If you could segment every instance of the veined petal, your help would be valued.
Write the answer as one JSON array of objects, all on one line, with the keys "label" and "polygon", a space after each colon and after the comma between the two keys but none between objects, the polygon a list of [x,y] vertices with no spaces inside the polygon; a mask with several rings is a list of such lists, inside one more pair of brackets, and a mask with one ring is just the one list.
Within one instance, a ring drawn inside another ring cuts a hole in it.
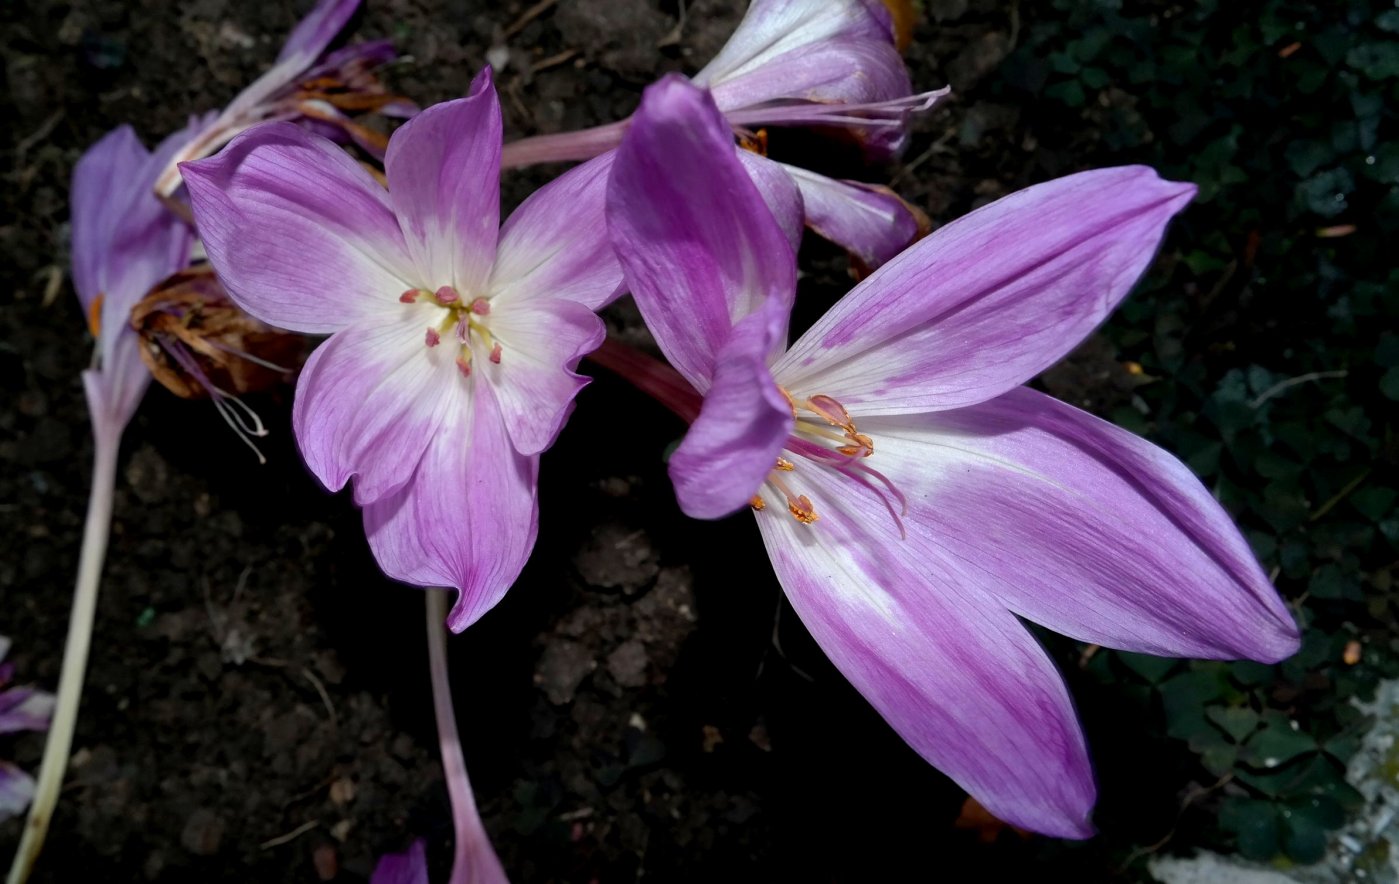
[{"label": "veined petal", "polygon": [[112,253],[112,242],[128,211],[139,203],[139,196],[145,194],[157,208],[161,208],[141,174],[151,155],[141,143],[131,126],[124,125],[110,132],[85,152],[74,168],[70,196],[72,211],[72,275],[75,288],[86,313],[98,295],[108,291],[113,273],[112,263],[125,258]]},{"label": "veined petal", "polygon": [[787,307],[775,299],[739,322],[718,354],[711,387],[705,397],[699,415],[669,461],[669,470],[681,509],[692,518],[718,519],[748,505],[771,470],[794,424],[791,406],[773,379],[767,365],[769,351],[785,332]]},{"label": "veined petal", "polygon": [[23,813],[33,799],[36,783],[31,776],[14,765],[0,760],[0,822]]},{"label": "veined petal", "polygon": [[328,140],[289,123],[269,123],[241,135],[216,155],[180,167],[190,193],[197,225],[211,262],[227,291],[244,310],[273,326],[316,335],[333,332],[365,317],[393,315],[404,290],[430,284],[416,274],[386,192],[359,164]]},{"label": "veined petal", "polygon": [[574,372],[580,359],[599,346],[606,334],[601,318],[583,304],[561,299],[531,298],[492,308],[490,330],[502,348],[500,363],[477,359],[473,370],[481,372],[494,389],[500,412],[516,451],[524,455],[536,455],[552,445],[572,409],[574,396],[591,380]]},{"label": "veined petal", "polygon": [[694,78],[695,84],[712,88],[717,105],[726,112],[781,99],[799,99],[819,102],[864,103],[900,97],[911,92],[908,74],[895,47],[891,23],[879,3],[862,0],[755,0],[726,45]]},{"label": "veined petal", "polygon": [[961,579],[1029,619],[1082,641],[1156,655],[1275,662],[1298,649],[1298,628],[1244,540],[1220,505],[1181,462],[1146,440],[1026,387],[966,409],[861,420],[860,429],[875,438],[882,467],[908,498],[907,530],[949,563],[960,563]]},{"label": "veined petal", "polygon": [[495,258],[499,225],[499,174],[503,122],[489,66],[476,75],[465,98],[440,103],[420,112],[393,134],[384,160],[389,194],[420,272],[432,280],[428,290],[451,284],[466,297],[484,294]]},{"label": "veined petal", "polygon": [[867,415],[928,411],[974,405],[1006,392],[1043,371],[1081,342],[1130,290],[1153,257],[1169,220],[1193,197],[1195,186],[1161,180],[1149,167],[1129,166],[1081,173],[1027,188],[956,220],[912,246],[860,284],[821,318],[791,349],[775,372],[789,388],[839,390],[841,402]]},{"label": "veined petal", "polygon": [[364,507],[366,532],[378,563],[390,577],[419,586],[451,586],[460,590],[447,623],[457,633],[471,625],[502,598],[522,569],[534,545],[538,522],[537,491],[538,458],[519,455],[511,444],[491,387],[478,381],[469,400],[457,397],[439,432],[433,436],[411,483],[397,493]]},{"label": "veined petal", "polygon": [[803,525],[776,506],[755,514],[778,577],[797,614],[834,664],[916,752],[963,787],[996,816],[1009,823],[1058,837],[1083,838],[1092,833],[1089,817],[1096,793],[1084,741],[1063,682],[1042,648],[1010,612],[969,586],[939,557],[922,556],[918,547],[890,534],[883,505],[858,488],[801,463],[787,478],[812,497],[821,518]]},{"label": "veined petal", "polygon": [[671,364],[700,391],[708,389],[714,359],[735,323],[773,297],[789,305],[795,293],[795,257],[786,237],[736,156],[729,129],[708,94],[677,75],[669,75],[647,89],[615,159],[607,203],[608,229],[631,291],[651,331]]},{"label": "veined petal", "polygon": [[359,6],[359,0],[320,0],[311,12],[299,22],[284,45],[276,61],[280,63],[295,59],[304,67],[309,65],[319,56],[342,29]]},{"label": "veined petal", "polygon": [[790,168],[751,151],[736,147],[736,153],[755,187],[785,235],[794,254],[799,250],[806,223],[806,209],[803,199],[803,194],[793,176],[789,174]]},{"label": "veined petal", "polygon": [[470,399],[470,385],[453,364],[456,348],[450,346],[426,347],[425,330],[439,318],[440,311],[417,304],[399,306],[399,312],[374,321],[357,324],[332,336],[313,353],[299,376],[293,411],[294,428],[306,465],[329,490],[338,490],[354,475],[356,501],[362,506],[397,491],[411,479],[421,456],[460,401]]},{"label": "veined petal", "polygon": [[896,256],[926,231],[928,219],[886,187],[833,179],[798,167],[783,165],[784,169],[800,188],[806,215],[806,223],[820,236],[845,248],[867,268],[874,269]]},{"label": "veined petal", "polygon": [[569,171],[536,191],[515,210],[500,230],[500,240],[488,290],[494,304],[503,304],[531,298],[558,298],[573,301],[595,310],[615,299],[622,291],[622,272],[607,235],[604,211],[607,185],[615,153],[609,152]]}]

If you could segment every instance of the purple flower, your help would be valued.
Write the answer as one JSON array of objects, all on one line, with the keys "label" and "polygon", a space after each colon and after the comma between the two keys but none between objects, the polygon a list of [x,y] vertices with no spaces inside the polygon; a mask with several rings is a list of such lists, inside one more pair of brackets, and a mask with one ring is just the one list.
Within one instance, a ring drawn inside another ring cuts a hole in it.
[{"label": "purple flower", "polygon": [[664,354],[704,397],[701,412],[669,464],[681,506],[690,515],[712,519],[751,504],[781,584],[799,616],[832,660],[910,745],[1008,823],[1063,837],[1087,837],[1095,790],[1084,742],[1067,692],[1051,661],[1017,617],[1085,641],[1149,654],[1276,661],[1296,651],[1298,630],[1246,544],[1221,507],[1181,463],[1147,441],[1020,385],[1066,354],[1101,322],[1147,267],[1169,219],[1191,199],[1194,186],[1163,181],[1143,166],[1097,170],[1030,187],[945,226],[867,278],[788,349],[786,324],[794,290],[794,261],[785,237],[729,150],[727,124],[707,96],[681,80],[651,86],[615,161],[608,197],[608,222],[628,283]]},{"label": "purple flower", "polygon": [[352,476],[372,548],[386,574],[417,586],[455,586],[460,592],[449,623],[461,631],[498,601],[518,574],[535,540],[537,457],[556,437],[584,380],[571,370],[604,336],[593,310],[617,293],[621,273],[606,240],[602,197],[611,157],[582,165],[533,195],[500,228],[498,175],[501,141],[501,111],[487,68],[474,82],[468,97],[426,109],[394,134],[386,155],[387,190],[333,143],[288,123],[269,124],[244,134],[213,158],[182,166],[199,229],[212,263],[230,296],[248,313],[278,328],[332,336],[312,355],[299,379],[293,419],[306,464],[329,489],[340,490]]},{"label": "purple flower", "polygon": [[426,844],[422,838],[414,840],[405,852],[384,854],[380,857],[370,878],[370,884],[429,884],[428,867],[426,853]]},{"label": "purple flower", "polygon": [[193,237],[189,226],[168,211],[151,191],[159,171],[192,134],[192,127],[168,138],[152,153],[145,149],[129,125],[112,131],[84,154],[75,167],[70,197],[72,212],[72,268],[74,284],[97,345],[92,368],[84,372],[84,384],[95,429],[120,435],[151,379],[139,356],[139,340],[129,325],[131,310],[154,284],[187,265]]},{"label": "purple flower", "polygon": [[418,110],[411,102],[387,92],[373,71],[397,58],[390,40],[381,40],[348,46],[328,55],[322,54],[358,8],[360,0],[319,0],[315,8],[296,26],[273,65],[243,91],[164,166],[155,187],[159,196],[169,198],[180,186],[178,164],[210,156],[242,132],[265,121],[300,120],[324,136],[350,139],[375,156],[383,156],[385,137],[356,123],[349,114],[376,112],[387,116],[408,117]]},{"label": "purple flower", "polygon": [[[0,635],[0,735],[26,730],[43,731],[47,729],[53,712],[55,700],[53,694],[27,687],[7,687],[14,677],[14,664],[3,662],[12,643],[9,638]],[[34,794],[35,782],[33,778],[11,763],[0,761],[0,822],[21,813],[27,808]]]},{"label": "purple flower", "polygon": [[[876,0],[754,0],[729,41],[692,81],[713,91],[715,102],[747,148],[742,159],[785,228],[799,236],[802,223],[845,248],[866,268],[877,267],[926,232],[926,217],[885,187],[831,178],[767,159],[760,125],[838,127],[853,134],[874,157],[887,158],[903,146],[910,114],[929,108],[949,90],[913,94],[908,73],[897,50],[889,12]],[[590,158],[617,146],[631,120],[579,132],[528,138],[505,146],[506,167],[539,162]],[[763,183],[788,178],[778,186]]]}]

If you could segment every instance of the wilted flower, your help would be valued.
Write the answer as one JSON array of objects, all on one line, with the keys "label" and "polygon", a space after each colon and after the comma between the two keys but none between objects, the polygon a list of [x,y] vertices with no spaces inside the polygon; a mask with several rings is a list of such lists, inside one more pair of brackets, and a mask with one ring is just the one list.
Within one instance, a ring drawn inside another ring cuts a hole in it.
[{"label": "wilted flower", "polygon": [[139,354],[155,380],[181,398],[209,398],[225,422],[263,460],[253,440],[267,434],[259,417],[238,396],[264,390],[289,381],[300,361],[305,341],[301,336],[275,330],[239,309],[227,295],[210,266],[204,264],[175,274],[156,285],[132,310],[130,324],[144,342]]},{"label": "wilted flower", "polygon": [[155,187],[160,197],[169,198],[181,185],[178,164],[210,156],[243,131],[266,121],[298,120],[323,135],[352,140],[373,155],[382,157],[387,142],[384,136],[357,123],[352,115],[375,113],[396,117],[409,117],[418,109],[406,99],[389,93],[375,75],[375,70],[397,58],[391,41],[383,40],[351,45],[325,56],[323,52],[358,8],[360,0],[320,0],[314,9],[294,29],[272,67],[245,89],[166,164]]},{"label": "wilted flower", "polygon": [[139,354],[140,344],[128,320],[133,308],[157,282],[187,265],[193,241],[192,231],[154,196],[151,189],[160,170],[193,133],[190,128],[168,138],[152,153],[146,150],[128,125],[114,130],[87,151],[75,166],[70,199],[72,214],[72,267],[74,284],[96,343],[93,367],[84,373],[84,384],[95,430],[118,436],[138,404],[150,378]]},{"label": "wilted flower", "polygon": [[730,151],[726,122],[705,93],[677,78],[650,88],[615,161],[608,197],[608,223],[632,293],[664,354],[705,400],[669,465],[681,507],[696,517],[717,517],[751,505],[787,599],[833,662],[912,747],[1007,822],[1062,837],[1086,837],[1095,791],[1084,742],[1068,695],[1050,660],[1018,617],[1084,641],[1150,654],[1276,661],[1296,651],[1298,630],[1240,533],[1204,487],[1176,459],[1134,435],[1020,385],[1068,353],[1123,299],[1150,261],[1169,219],[1191,199],[1194,186],[1163,181],[1143,166],[1096,170],[1030,187],[944,226],[863,281],[790,348],[785,347],[796,272],[786,239]]},{"label": "wilted flower", "polygon": [[[766,159],[766,136],[760,126],[812,126],[848,132],[876,158],[891,156],[906,140],[908,116],[931,107],[948,89],[914,94],[906,68],[897,50],[890,12],[876,0],[754,0],[729,41],[692,81],[711,90],[716,104],[747,150],[742,157],[774,213],[790,233],[804,223],[824,237],[845,247],[867,268],[876,267],[926,232],[926,217],[885,187],[836,179]],[[527,138],[505,146],[505,167],[549,161],[585,159],[617,147],[631,119],[588,130]]]},{"label": "wilted flower", "polygon": [[[11,646],[11,639],[0,635],[0,734],[46,730],[53,712],[55,699],[52,694],[29,687],[10,687],[14,674],[14,664],[4,662]],[[34,795],[35,781],[30,775],[9,762],[0,761],[0,821],[22,813],[28,806]]]},{"label": "wilted flower", "polygon": [[299,379],[293,420],[308,467],[333,491],[355,476],[355,499],[365,510],[366,531],[379,563],[390,576],[420,586],[453,586],[461,591],[449,622],[461,631],[498,601],[519,573],[533,545],[537,524],[536,480],[539,454],[552,444],[585,380],[571,370],[601,340],[604,328],[592,310],[617,293],[621,274],[606,239],[602,200],[610,158],[583,165],[537,192],[500,227],[498,177],[502,118],[488,69],[475,80],[468,97],[429,108],[394,133],[386,155],[387,190],[333,143],[287,123],[268,124],[241,136],[216,156],[182,167],[206,250],[227,291],[242,308],[275,327],[333,336],[312,355]]}]

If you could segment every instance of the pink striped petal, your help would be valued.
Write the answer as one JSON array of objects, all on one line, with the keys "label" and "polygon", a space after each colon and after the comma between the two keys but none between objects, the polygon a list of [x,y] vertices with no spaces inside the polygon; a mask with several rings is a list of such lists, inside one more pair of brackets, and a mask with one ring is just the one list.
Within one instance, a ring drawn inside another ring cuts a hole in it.
[{"label": "pink striped petal", "polygon": [[338,490],[354,475],[356,501],[362,506],[394,492],[410,480],[421,456],[460,402],[469,397],[469,384],[454,364],[456,348],[449,346],[425,347],[424,330],[439,319],[442,311],[416,304],[398,306],[397,314],[376,322],[356,325],[331,337],[312,354],[299,377],[292,422],[307,467],[331,490]]},{"label": "pink striped petal", "polygon": [[891,414],[954,408],[983,402],[1014,388],[1054,363],[1084,339],[1131,289],[1154,255],[1169,220],[1195,193],[1194,185],[1163,181],[1150,168],[1131,166],[1085,172],[1028,188],[954,221],[912,246],[850,292],[796,343],[775,370],[786,385],[836,394],[847,407],[865,414]]},{"label": "pink striped petal", "polygon": [[887,187],[829,178],[798,167],[783,165],[785,170],[800,188],[807,224],[820,236],[845,248],[868,269],[877,268],[897,255],[918,238],[926,220]]},{"label": "pink striped petal", "polygon": [[535,192],[513,212],[500,231],[499,247],[488,290],[494,303],[502,305],[520,299],[549,297],[573,301],[595,310],[617,298],[623,291],[621,269],[608,238],[604,213],[606,189],[615,153],[609,152],[571,170]]},{"label": "pink striped petal", "polygon": [[591,380],[574,373],[580,359],[601,345],[606,330],[599,316],[582,304],[566,300],[538,297],[504,303],[490,312],[490,332],[501,345],[500,362],[477,358],[472,368],[490,382],[514,447],[522,455],[534,455],[550,448],[572,410],[574,396]]},{"label": "pink striped petal", "polygon": [[297,24],[276,59],[278,63],[294,60],[304,68],[320,55],[342,29],[359,6],[359,0],[319,0],[311,12]]},{"label": "pink striped petal", "polygon": [[366,532],[377,561],[389,577],[418,586],[449,586],[460,591],[447,623],[455,632],[464,630],[498,602],[518,576],[534,546],[539,512],[536,497],[538,458],[519,455],[510,442],[495,395],[488,384],[476,382],[470,397],[453,397],[440,431],[433,435],[411,482],[398,492],[367,505],[364,510]]},{"label": "pink striped petal", "polygon": [[423,287],[433,290],[446,284],[469,296],[484,294],[495,258],[499,228],[499,176],[502,127],[499,104],[488,66],[474,78],[467,97],[431,106],[403,125],[391,138],[384,162],[390,197],[419,272],[430,283]]},{"label": "pink striped petal", "polygon": [[907,497],[909,541],[961,573],[958,579],[1027,618],[1082,641],[1156,655],[1274,662],[1295,653],[1299,639],[1295,623],[1229,516],[1187,468],[1167,452],[1130,433],[1026,387],[984,403],[952,411],[861,420],[860,429],[875,439],[876,453],[868,462],[886,473]]},{"label": "pink striped petal", "polygon": [[711,88],[718,106],[726,112],[782,99],[797,99],[816,102],[860,104],[905,96],[912,91],[906,70],[895,46],[888,16],[879,3],[862,0],[755,0],[726,45],[694,78],[694,83]]},{"label": "pink striped petal", "polygon": [[649,87],[617,154],[608,193],[607,216],[609,231],[631,291],[658,344],[674,367],[702,392],[709,386],[714,360],[735,322],[753,312],[769,297],[790,303],[795,291],[795,260],[790,244],[735,154],[729,129],[707,93],[674,74]]},{"label": "pink striped petal", "polygon": [[334,332],[359,319],[394,312],[399,294],[409,288],[427,287],[428,281],[416,274],[386,192],[357,162],[328,140],[289,123],[269,123],[241,135],[216,155],[180,167],[190,192],[197,225],[212,264],[229,294],[244,310],[273,326],[316,335]]},{"label": "pink striped petal", "polygon": [[1011,613],[969,584],[941,558],[923,555],[917,545],[900,540],[881,502],[834,475],[800,464],[786,479],[812,499],[820,519],[804,525],[776,505],[756,514],[773,566],[796,613],[834,664],[916,752],[959,784],[1001,820],[1057,837],[1088,838],[1095,790],[1084,741],[1063,682],[1042,648]]},{"label": "pink striped petal", "polygon": [[771,470],[793,426],[792,408],[767,369],[767,356],[775,342],[785,331],[787,306],[774,298],[759,311],[740,321],[718,355],[712,385],[704,399],[700,413],[667,465],[681,509],[692,518],[714,519],[726,516],[747,505]]}]

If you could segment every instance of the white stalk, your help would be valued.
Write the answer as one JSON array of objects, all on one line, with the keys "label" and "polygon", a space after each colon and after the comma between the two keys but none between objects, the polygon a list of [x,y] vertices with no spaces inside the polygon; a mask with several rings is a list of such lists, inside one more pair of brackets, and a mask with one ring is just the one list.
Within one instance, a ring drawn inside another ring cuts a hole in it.
[{"label": "white stalk", "polygon": [[117,455],[121,432],[95,431],[95,451],[93,477],[70,619],[53,715],[37,780],[34,799],[30,807],[20,843],[7,878],[7,884],[22,884],[28,879],[43,845],[67,767],[88,658],[102,568],[110,530]]}]

